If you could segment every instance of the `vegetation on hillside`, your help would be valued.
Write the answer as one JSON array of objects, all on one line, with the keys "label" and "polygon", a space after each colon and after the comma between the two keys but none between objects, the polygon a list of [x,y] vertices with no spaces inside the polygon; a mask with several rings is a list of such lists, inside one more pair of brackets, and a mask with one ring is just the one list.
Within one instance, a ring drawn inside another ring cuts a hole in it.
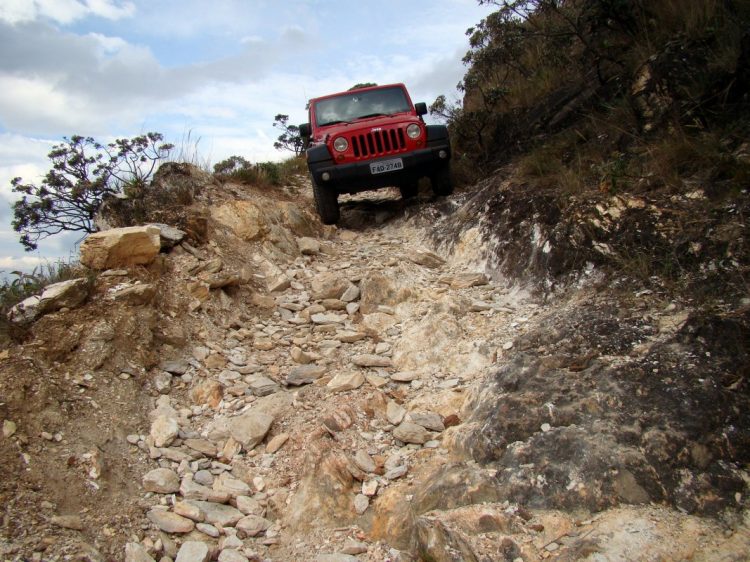
[{"label": "vegetation on hillside", "polygon": [[221,181],[231,181],[264,188],[282,186],[288,184],[292,176],[307,173],[306,160],[297,157],[293,157],[281,162],[265,162],[253,163],[241,156],[234,155],[214,165],[213,169],[215,177]]},{"label": "vegetation on hillside", "polygon": [[748,94],[750,85],[750,3],[735,0],[482,0],[481,4],[495,4],[498,9],[469,31],[471,49],[463,59],[469,68],[459,87],[464,93],[463,104],[451,104],[442,96],[432,105],[432,112],[448,119],[458,159],[468,161],[468,168],[489,171],[522,152],[521,171],[532,185],[559,186],[566,191],[678,188],[700,179],[729,190],[749,182],[750,172],[746,142],[750,129]]},{"label": "vegetation on hillside", "polygon": [[[432,106],[432,112],[446,118],[453,139],[455,180],[468,184],[488,176],[470,201],[471,215],[482,212],[488,239],[499,240],[492,252],[504,275],[549,285],[569,274],[578,275],[584,267],[597,267],[640,284],[705,302],[740,301],[748,295],[750,251],[745,217],[750,213],[750,25],[750,2],[735,0],[479,0],[498,9],[469,31],[471,47],[465,58],[468,69],[460,86],[464,93],[463,103],[451,104],[442,96]],[[437,237],[443,241],[468,227],[458,218]]]},{"label": "vegetation on hillside", "polygon": [[92,138],[74,135],[54,147],[48,155],[52,166],[39,185],[24,182],[19,176],[11,181],[13,191],[23,196],[13,204],[14,218],[12,225],[15,231],[21,234],[20,241],[27,251],[38,249],[38,241],[64,231],[80,231],[89,233],[95,231],[94,218],[103,200],[108,196],[141,192],[146,188],[158,162],[168,157],[173,145],[164,143],[161,134],[152,132],[129,139],[118,139],[107,145],[100,144]]},{"label": "vegetation on hillside", "polygon": [[274,148],[278,150],[287,150],[293,152],[295,156],[299,156],[304,149],[304,143],[299,130],[299,126],[295,125],[289,124],[289,116],[284,114],[277,114],[274,119],[273,126],[281,130],[281,133],[274,143]]}]

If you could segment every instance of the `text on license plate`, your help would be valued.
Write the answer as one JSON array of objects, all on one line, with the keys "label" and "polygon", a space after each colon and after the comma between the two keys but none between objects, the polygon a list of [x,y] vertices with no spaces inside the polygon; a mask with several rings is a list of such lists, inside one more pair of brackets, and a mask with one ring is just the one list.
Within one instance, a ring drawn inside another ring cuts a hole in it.
[{"label": "text on license plate", "polygon": [[378,174],[398,170],[403,169],[403,162],[401,158],[396,158],[394,159],[384,160],[370,164],[371,174]]}]

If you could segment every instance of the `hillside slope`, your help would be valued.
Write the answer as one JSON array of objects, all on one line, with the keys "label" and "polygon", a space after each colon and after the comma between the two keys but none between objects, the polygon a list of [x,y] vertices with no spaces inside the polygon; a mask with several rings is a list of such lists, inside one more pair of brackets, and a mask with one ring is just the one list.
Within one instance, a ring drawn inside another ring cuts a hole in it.
[{"label": "hillside slope", "polygon": [[[4,432],[0,450],[8,475],[0,490],[5,508],[1,546],[4,559],[191,560],[211,556],[224,560],[411,560],[664,559],[742,560],[750,545],[746,515],[748,307],[717,306],[709,311],[657,288],[646,289],[590,260],[566,258],[571,251],[550,233],[533,197],[525,207],[516,207],[506,173],[443,201],[421,196],[406,203],[390,192],[346,199],[340,228],[323,228],[313,216],[310,187],[305,180],[274,193],[223,183],[183,166],[162,181],[197,185],[194,202],[167,212],[188,237],[147,264],[101,272],[85,305],[48,314],[29,327],[23,340],[4,351],[0,371]],[[594,202],[578,220],[563,218],[582,230],[596,208]],[[481,201],[489,195],[505,197],[504,212]],[[561,259],[571,266],[551,269]]]}]

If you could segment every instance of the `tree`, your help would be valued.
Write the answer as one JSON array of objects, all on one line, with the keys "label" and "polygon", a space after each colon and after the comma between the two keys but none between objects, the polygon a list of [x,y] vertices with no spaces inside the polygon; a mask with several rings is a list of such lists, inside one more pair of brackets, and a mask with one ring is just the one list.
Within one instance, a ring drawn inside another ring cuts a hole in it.
[{"label": "tree", "polygon": [[295,125],[288,125],[289,116],[284,114],[277,114],[274,119],[273,126],[280,129],[282,133],[274,143],[274,147],[278,150],[291,150],[296,156],[300,155],[304,148],[304,142],[300,134],[299,127]]},{"label": "tree", "polygon": [[93,220],[105,196],[121,193],[140,193],[147,184],[159,161],[167,157],[173,145],[162,143],[162,134],[152,132],[130,139],[118,139],[108,145],[102,145],[90,137],[74,135],[69,138],[63,137],[65,142],[54,146],[48,155],[52,165],[39,186],[32,183],[22,183],[22,178],[16,177],[11,182],[12,190],[23,195],[13,206],[14,218],[12,225],[15,231],[21,233],[20,242],[27,251],[35,250],[40,240],[64,231],[81,231],[89,233],[96,231]]},{"label": "tree", "polygon": [[377,83],[368,82],[366,83],[358,83],[351,87],[348,91],[351,91],[363,88],[372,87],[377,86]]},{"label": "tree", "polygon": [[221,176],[230,176],[239,172],[248,170],[252,168],[252,163],[243,157],[241,156],[234,155],[214,165],[214,173]]}]

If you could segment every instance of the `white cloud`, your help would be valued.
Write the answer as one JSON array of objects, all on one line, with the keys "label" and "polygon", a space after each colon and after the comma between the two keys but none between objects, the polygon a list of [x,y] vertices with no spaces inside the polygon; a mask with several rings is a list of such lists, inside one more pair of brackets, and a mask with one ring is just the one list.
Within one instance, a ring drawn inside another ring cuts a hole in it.
[{"label": "white cloud", "polygon": [[41,268],[42,266],[50,263],[50,258],[46,258],[39,256],[28,255],[24,256],[0,256],[0,273],[9,273],[13,271],[21,271],[27,273],[37,268]]},{"label": "white cloud", "polygon": [[92,32],[87,35],[99,44],[100,48],[100,55],[110,55],[124,51],[129,47],[128,43],[120,37],[112,37],[97,33]]},{"label": "white cloud", "polygon": [[135,5],[131,2],[120,2],[116,0],[4,0],[0,7],[0,19],[12,24],[24,23],[41,19],[49,19],[60,24],[69,24],[90,16],[96,16],[111,20],[118,20],[123,18],[132,17],[135,13]]},{"label": "white cloud", "polygon": [[[215,163],[231,155],[241,155],[252,161],[277,160],[290,155],[272,148],[279,131],[271,126],[276,113],[289,114],[291,123],[298,124],[307,120],[305,105],[309,98],[346,89],[358,82],[406,82],[414,101],[432,102],[438,94],[452,95],[465,70],[460,61],[468,44],[462,32],[491,9],[473,0],[437,0],[415,3],[380,0],[376,11],[371,4],[335,0],[291,0],[281,3],[268,0],[216,0],[209,5],[203,0],[0,0],[0,132],[0,165],[0,227],[10,224],[10,202],[15,199],[7,183],[17,175],[32,183],[49,169],[46,153],[67,134],[92,135],[102,142],[157,130],[200,164]],[[22,251],[15,233],[0,237],[0,255]],[[50,239],[41,243],[44,253],[58,253],[68,241],[64,243]],[[85,32],[73,24],[86,20]],[[55,139],[51,141],[33,139],[32,135]],[[109,23],[129,18],[124,24]]]},{"label": "white cloud", "polygon": [[[0,75],[0,114],[3,118],[3,125],[12,130],[24,130],[44,133],[54,130],[89,129],[97,118],[91,114],[91,107],[85,99],[69,94],[55,87],[54,82],[40,79]],[[36,122],[42,126],[36,127]]]},{"label": "white cloud", "polygon": [[[10,181],[16,177],[21,177],[27,182],[37,182],[49,168],[49,161],[46,156],[52,147],[54,143],[46,140],[30,138],[20,135],[5,133],[0,133],[0,197],[3,201],[0,205],[8,204],[17,198],[11,191]],[[0,217],[5,214],[7,208],[0,208]]]}]

